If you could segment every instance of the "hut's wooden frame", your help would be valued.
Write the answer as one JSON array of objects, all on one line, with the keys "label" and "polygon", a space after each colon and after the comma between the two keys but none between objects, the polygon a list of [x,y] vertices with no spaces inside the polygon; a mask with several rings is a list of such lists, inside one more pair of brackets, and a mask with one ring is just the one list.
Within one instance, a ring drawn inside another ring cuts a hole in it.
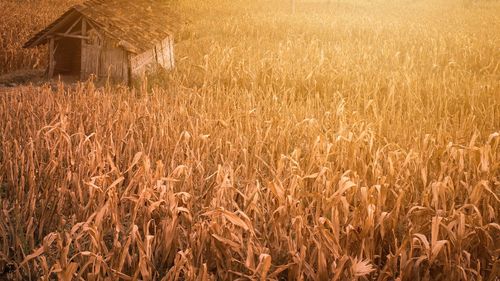
[{"label": "hut's wooden frame", "polygon": [[127,84],[133,80],[142,76],[149,71],[160,67],[168,70],[174,67],[173,37],[166,33],[164,38],[158,38],[154,44],[146,48],[129,42],[102,28],[101,24],[86,16],[82,7],[75,6],[25,44],[25,47],[32,47],[48,43],[48,58],[47,75],[50,79],[56,75],[66,75],[77,76],[81,80],[85,80],[93,76]]}]

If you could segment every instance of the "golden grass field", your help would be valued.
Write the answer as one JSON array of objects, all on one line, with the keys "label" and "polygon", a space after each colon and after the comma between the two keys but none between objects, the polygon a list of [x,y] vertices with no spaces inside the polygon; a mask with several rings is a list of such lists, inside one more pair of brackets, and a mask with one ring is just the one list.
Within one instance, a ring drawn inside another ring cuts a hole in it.
[{"label": "golden grass field", "polygon": [[[74,86],[27,85],[0,90],[0,279],[11,280],[486,280],[495,281],[500,273],[500,1],[383,1],[375,0],[297,1],[296,14],[290,14],[289,1],[177,0],[176,8],[191,21],[176,34],[176,70],[151,77],[136,89],[82,83]],[[45,50],[21,50],[24,40],[78,1],[0,1],[0,74],[45,66]]]}]

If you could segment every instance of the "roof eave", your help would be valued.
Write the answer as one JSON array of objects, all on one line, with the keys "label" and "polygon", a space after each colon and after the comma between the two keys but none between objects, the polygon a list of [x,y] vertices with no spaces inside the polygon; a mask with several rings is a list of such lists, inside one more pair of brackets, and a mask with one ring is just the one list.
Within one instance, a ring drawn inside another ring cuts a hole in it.
[{"label": "roof eave", "polygon": [[80,11],[81,6],[77,5],[72,7],[62,15],[55,20],[45,28],[36,34],[32,37],[24,44],[23,43],[23,48],[33,48],[43,44],[47,43],[47,39],[51,32],[52,32],[63,24],[66,18],[77,15],[83,16]]}]

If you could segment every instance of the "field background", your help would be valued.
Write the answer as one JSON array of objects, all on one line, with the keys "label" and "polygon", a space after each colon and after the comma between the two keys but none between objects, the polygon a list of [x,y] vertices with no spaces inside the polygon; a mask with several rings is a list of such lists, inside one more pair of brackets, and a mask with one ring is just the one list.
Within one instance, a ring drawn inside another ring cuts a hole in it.
[{"label": "field background", "polygon": [[[151,77],[144,86],[131,90],[121,87],[97,87],[92,84],[25,86],[0,90],[0,279],[122,280],[222,280],[227,279],[358,280],[494,280],[500,273],[500,7],[499,1],[379,1],[375,0],[297,1],[296,13],[291,16],[289,1],[177,1],[174,8],[191,21],[176,34],[176,70]],[[30,50],[19,49],[26,39],[78,1],[0,1],[0,74],[43,68],[46,56],[44,49]]]}]

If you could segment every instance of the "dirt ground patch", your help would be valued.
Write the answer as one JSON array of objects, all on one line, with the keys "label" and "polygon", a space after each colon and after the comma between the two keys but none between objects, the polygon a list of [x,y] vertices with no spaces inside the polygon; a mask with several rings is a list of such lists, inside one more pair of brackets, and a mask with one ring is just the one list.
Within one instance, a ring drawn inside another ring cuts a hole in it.
[{"label": "dirt ground patch", "polygon": [[64,84],[70,85],[75,83],[78,81],[78,77],[70,76],[58,76],[51,79],[47,78],[44,70],[21,70],[2,75],[0,75],[0,88],[11,88],[26,85],[32,85],[39,86],[47,83],[64,82]]}]

